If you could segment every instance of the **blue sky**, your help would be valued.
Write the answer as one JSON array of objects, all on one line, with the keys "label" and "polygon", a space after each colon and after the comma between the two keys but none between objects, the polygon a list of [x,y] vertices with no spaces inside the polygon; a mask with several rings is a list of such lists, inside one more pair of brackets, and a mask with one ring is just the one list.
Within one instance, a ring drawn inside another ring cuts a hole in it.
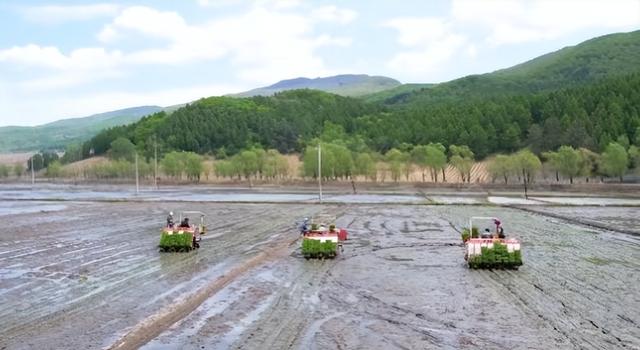
[{"label": "blue sky", "polygon": [[508,67],[546,53],[604,34],[640,29],[640,0],[494,0],[390,1],[212,0],[92,2],[91,1],[2,1],[0,7],[0,125],[37,125],[56,120],[140,105],[172,105],[208,96],[237,92],[299,76],[314,77],[346,73],[359,73],[390,76],[403,82],[442,82],[470,74],[487,72]]}]

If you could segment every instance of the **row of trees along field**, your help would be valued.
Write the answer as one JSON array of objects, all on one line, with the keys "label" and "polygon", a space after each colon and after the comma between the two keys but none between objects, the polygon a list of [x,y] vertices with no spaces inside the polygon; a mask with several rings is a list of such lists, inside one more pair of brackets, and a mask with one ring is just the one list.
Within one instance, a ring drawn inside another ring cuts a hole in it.
[{"label": "row of trees along field", "polygon": [[13,175],[18,178],[22,177],[25,173],[26,168],[24,164],[23,164],[19,162],[12,165],[4,164],[0,164],[0,178],[5,178],[9,177]]},{"label": "row of trees along field", "polygon": [[[452,145],[447,148],[439,143],[420,145],[403,144],[383,154],[370,150],[361,138],[351,136],[339,125],[327,121],[320,137],[310,140],[302,154],[302,164],[299,175],[308,178],[317,178],[318,144],[322,145],[322,175],[325,180],[347,180],[356,179],[385,182],[387,175],[395,183],[403,178],[409,182],[409,176],[416,170],[421,172],[423,182],[428,178],[434,182],[447,182],[445,169],[449,166],[455,169],[463,182],[472,182],[471,170],[475,162],[475,153],[466,145]],[[640,154],[637,143],[631,146],[625,136],[620,136],[617,142],[610,143],[601,155],[586,148],[574,148],[570,146],[561,146],[555,151],[543,152],[539,158],[527,148],[509,155],[498,155],[488,160],[487,170],[493,182],[500,180],[507,184],[514,178],[530,183],[544,169],[554,172],[556,181],[562,176],[572,183],[576,177],[617,177],[621,179],[624,174],[640,167]],[[203,175],[208,181],[211,174],[219,178],[254,179],[268,180],[283,179],[297,175],[290,167],[288,160],[277,149],[266,150],[256,146],[230,156],[220,151],[212,165],[204,161],[204,157],[193,152],[168,152],[160,158],[160,169],[166,177],[176,180],[185,177],[189,180],[198,182]],[[130,140],[121,137],[111,142],[108,153],[111,161],[98,163],[75,170],[64,170],[60,165],[72,162],[73,158],[67,154],[58,159],[56,154],[34,154],[34,168],[44,169],[47,177],[79,177],[100,179],[133,178],[135,171],[133,162],[136,152],[141,153]],[[153,178],[154,168],[150,158],[140,157],[138,169],[141,178]],[[8,176],[10,169],[6,166],[0,169],[0,176]],[[16,164],[17,174],[25,172]],[[44,168],[39,164],[48,164]]]},{"label": "row of trees along field", "polygon": [[[590,177],[618,177],[621,183],[624,175],[630,170],[638,173],[640,169],[640,151],[637,145],[626,146],[616,142],[611,142],[600,155],[586,148],[575,149],[571,146],[560,146],[557,151],[543,152],[542,158],[546,167],[555,174],[555,181],[559,182],[561,176],[569,180],[570,185],[574,183],[574,179],[578,177],[584,177],[587,183]],[[543,164],[537,156],[527,149],[510,155],[498,155],[491,160],[487,169],[491,176],[493,182],[499,179],[503,180],[507,185],[510,178],[516,177],[518,181],[522,180],[528,183],[532,182],[535,175],[542,171]]]}]

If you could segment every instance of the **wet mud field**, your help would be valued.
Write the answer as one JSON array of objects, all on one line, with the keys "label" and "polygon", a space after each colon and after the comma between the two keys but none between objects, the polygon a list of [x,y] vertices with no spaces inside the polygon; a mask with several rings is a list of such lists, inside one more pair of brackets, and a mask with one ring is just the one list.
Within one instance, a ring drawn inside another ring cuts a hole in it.
[{"label": "wet mud field", "polygon": [[[290,349],[583,349],[640,348],[640,237],[585,225],[519,209],[468,205],[378,205],[356,204],[328,205],[291,204],[35,202],[22,202],[15,208],[28,207],[24,212],[17,209],[0,211],[4,225],[0,238],[0,349]],[[499,216],[508,234],[522,239],[524,265],[517,271],[472,271],[465,267],[459,232],[470,216]],[[319,213],[335,215],[350,234],[343,253],[333,260],[306,260],[299,255],[299,238],[293,224],[297,219]],[[156,248],[164,218],[167,211],[200,210],[207,214],[209,232],[198,251],[187,253],[159,253]],[[570,208],[574,211],[592,210],[581,215],[618,227],[637,228],[637,208]]]}]

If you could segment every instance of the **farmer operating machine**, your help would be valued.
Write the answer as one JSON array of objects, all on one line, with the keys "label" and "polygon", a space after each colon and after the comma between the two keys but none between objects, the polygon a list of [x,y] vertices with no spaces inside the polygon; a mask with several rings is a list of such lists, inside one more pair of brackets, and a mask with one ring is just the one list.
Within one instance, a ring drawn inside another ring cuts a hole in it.
[{"label": "farmer operating machine", "polygon": [[[473,269],[517,269],[522,265],[521,250],[521,243],[516,239],[507,239],[499,219],[492,217],[471,217],[469,221],[469,228],[462,231],[462,239],[465,245],[465,260],[467,260],[468,266]],[[474,221],[482,221],[492,221],[495,226],[495,232],[488,228],[481,232],[474,225]]]},{"label": "farmer operating machine", "polygon": [[[198,211],[185,211],[180,213],[179,219],[178,223],[173,222],[173,213],[170,213],[166,225],[162,230],[159,246],[161,252],[185,252],[199,248],[202,235],[206,235],[205,214]],[[194,224],[189,222],[189,216],[194,217],[199,217],[199,222]]]},{"label": "farmer operating machine", "polygon": [[300,233],[303,237],[302,242],[302,254],[306,259],[315,258],[332,258],[336,257],[339,251],[343,251],[343,243],[347,238],[347,231],[336,227],[335,222],[335,217],[323,215],[314,217],[310,222],[306,217],[299,227]]}]

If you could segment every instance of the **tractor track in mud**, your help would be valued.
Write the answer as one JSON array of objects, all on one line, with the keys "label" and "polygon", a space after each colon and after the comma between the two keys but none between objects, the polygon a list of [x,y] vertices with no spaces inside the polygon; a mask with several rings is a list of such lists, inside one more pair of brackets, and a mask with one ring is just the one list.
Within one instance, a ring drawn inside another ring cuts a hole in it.
[{"label": "tractor track in mud", "polygon": [[203,303],[208,298],[219,291],[237,278],[251,269],[264,263],[272,259],[276,259],[286,253],[283,250],[298,239],[295,239],[276,246],[268,247],[274,251],[264,251],[235,267],[211,283],[205,286],[185,299],[158,314],[153,315],[141,322],[109,348],[116,350],[137,349],[159,335],[170,326],[187,316]]},{"label": "tractor track in mud", "polygon": [[[12,235],[0,235],[0,348],[13,349],[105,348],[118,349],[248,349],[261,348],[294,349],[338,349],[357,348],[390,349],[558,348],[563,349],[640,348],[640,304],[635,287],[640,283],[640,238],[618,232],[635,223],[632,209],[618,217],[611,211],[594,208],[586,212],[613,230],[559,218],[536,209],[534,213],[512,208],[463,205],[434,206],[380,205],[201,204],[196,205],[212,219],[200,250],[191,253],[159,254],[155,248],[165,212],[191,209],[195,204],[179,203],[69,203],[60,211],[14,215],[7,229]],[[524,265],[517,271],[473,271],[465,268],[459,231],[471,216],[500,216],[508,233],[522,239]],[[332,260],[306,260],[300,256],[293,221],[320,212],[338,216],[338,226],[348,228],[350,237],[343,254]],[[580,210],[572,208],[558,216]]]},{"label": "tractor track in mud", "polygon": [[[562,206],[550,207],[551,210],[547,209],[533,208],[522,206],[510,205],[506,207],[524,211],[530,213],[537,214],[566,221],[573,224],[576,224],[598,229],[622,233],[632,235],[640,236],[640,230],[636,229],[628,229],[614,226],[609,223],[598,222],[582,217],[574,217],[565,213],[559,213],[557,212],[570,207],[560,207]],[[578,208],[584,211],[594,207],[584,207]],[[598,209],[603,209],[600,207],[595,207]],[[608,209],[614,208],[613,206]]]}]

